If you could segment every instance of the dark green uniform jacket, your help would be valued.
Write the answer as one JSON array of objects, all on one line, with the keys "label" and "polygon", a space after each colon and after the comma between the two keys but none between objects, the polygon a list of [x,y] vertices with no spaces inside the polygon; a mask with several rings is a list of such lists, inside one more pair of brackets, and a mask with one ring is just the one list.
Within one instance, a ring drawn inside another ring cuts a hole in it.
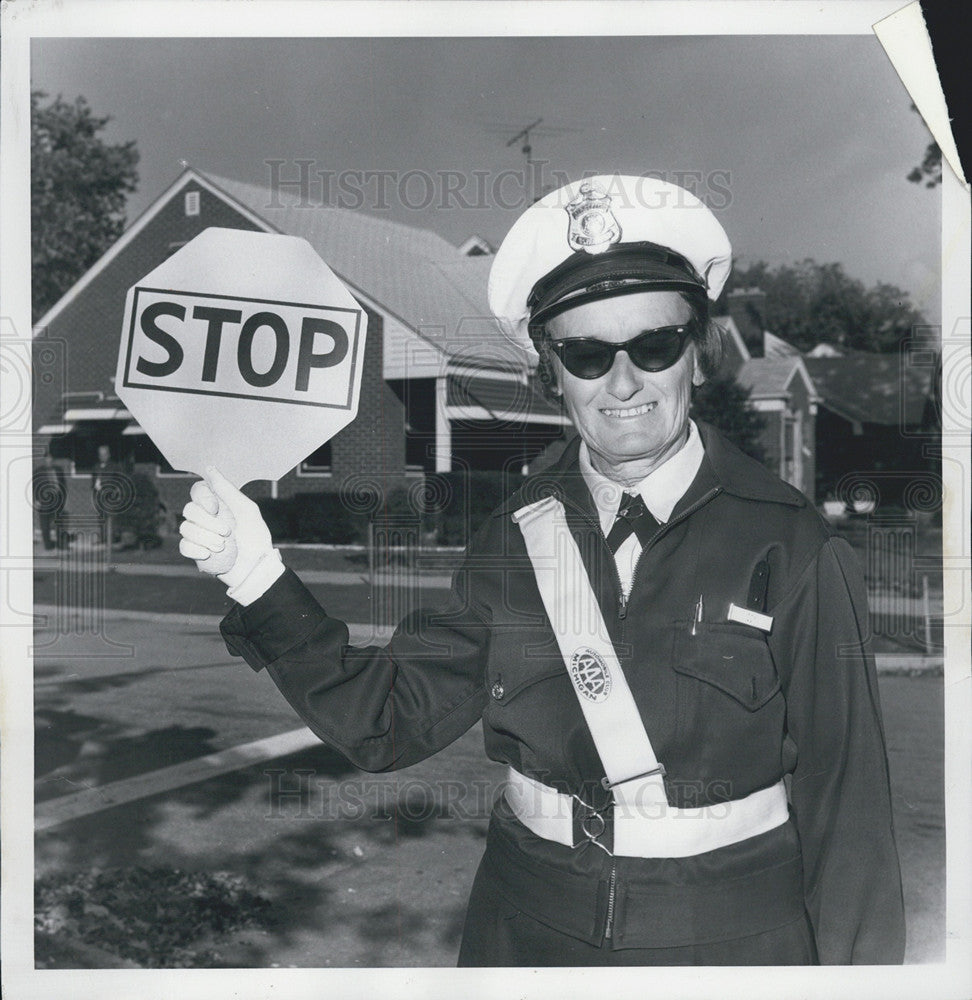
[{"label": "dark green uniform jacket", "polygon": [[[494,811],[486,853],[492,888],[530,918],[596,948],[663,948],[747,938],[808,915],[821,963],[900,963],[904,952],[903,910],[886,759],[864,584],[855,556],[801,495],[702,424],[705,458],[692,485],[641,554],[628,600],[623,603],[617,572],[578,466],[576,440],[556,468],[531,478],[476,532],[445,607],[405,618],[387,647],[350,648],[345,624],[330,618],[289,570],[251,607],[234,607],[221,626],[228,648],[258,670],[266,667],[287,699],[317,736],[364,770],[380,771],[412,765],[449,744],[482,718],[487,756],[602,808],[609,800],[599,783],[604,773],[541,602],[531,565],[510,512],[551,492],[560,498],[656,755],[665,767],[669,802],[683,808],[740,798],[789,776],[791,820],[777,829],[726,848],[683,859],[614,858],[594,844],[572,849],[536,837],[518,822],[501,799]],[[768,570],[764,609],[773,619],[771,633],[725,620],[730,602],[746,607],[754,572],[762,562]],[[704,619],[692,635],[692,619],[701,594]]]}]

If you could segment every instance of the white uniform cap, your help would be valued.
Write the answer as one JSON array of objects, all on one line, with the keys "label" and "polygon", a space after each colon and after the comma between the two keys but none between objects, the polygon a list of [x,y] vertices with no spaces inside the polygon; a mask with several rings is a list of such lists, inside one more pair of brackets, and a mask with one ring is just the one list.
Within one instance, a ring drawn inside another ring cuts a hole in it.
[{"label": "white uniform cap", "polygon": [[645,290],[680,290],[703,292],[713,301],[718,298],[731,269],[731,247],[727,235],[711,210],[689,191],[656,178],[619,175],[602,175],[575,182],[548,194],[528,208],[513,225],[496,254],[488,282],[488,303],[506,335],[526,351],[535,354],[529,327],[586,301]]}]

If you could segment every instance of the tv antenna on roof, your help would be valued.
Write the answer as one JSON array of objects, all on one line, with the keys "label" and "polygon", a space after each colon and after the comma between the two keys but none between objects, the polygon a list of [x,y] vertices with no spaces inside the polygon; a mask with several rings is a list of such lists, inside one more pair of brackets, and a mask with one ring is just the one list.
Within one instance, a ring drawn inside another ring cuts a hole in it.
[{"label": "tv antenna on roof", "polygon": [[[520,150],[526,158],[527,172],[529,176],[529,187],[533,192],[532,202],[537,200],[552,187],[543,183],[543,175],[544,167],[549,165],[544,159],[536,160],[532,157],[533,149],[530,139],[535,136],[554,139],[572,133],[581,132],[581,128],[567,126],[545,125],[543,117],[537,119],[518,131],[504,143],[508,149],[520,143]],[[488,122],[483,124],[484,130],[492,134],[509,136],[515,125],[499,122]]]},{"label": "tv antenna on roof", "polygon": [[[532,156],[533,148],[531,142],[531,135],[543,136],[552,138],[580,131],[580,128],[543,125],[543,118],[538,118],[527,126],[521,129],[506,142],[507,149],[520,143],[520,150],[526,158],[527,171],[530,176],[530,186],[533,190],[532,201],[537,201],[545,192],[549,185],[544,185],[542,176],[545,160],[535,161]],[[497,126],[492,126],[489,130],[497,130]]]},{"label": "tv antenna on roof", "polygon": [[522,140],[523,144],[520,151],[525,155],[527,164],[531,166],[533,162],[531,157],[532,151],[532,147],[530,143],[530,132],[542,123],[543,119],[539,118],[523,129],[511,138],[506,144],[507,148]]}]

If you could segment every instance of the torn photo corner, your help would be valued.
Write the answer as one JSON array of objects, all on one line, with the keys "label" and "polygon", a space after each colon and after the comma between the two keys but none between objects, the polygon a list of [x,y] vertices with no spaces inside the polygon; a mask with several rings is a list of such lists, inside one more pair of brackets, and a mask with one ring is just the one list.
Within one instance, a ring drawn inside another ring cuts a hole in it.
[{"label": "torn photo corner", "polygon": [[915,108],[927,125],[942,157],[963,185],[968,183],[964,174],[949,117],[948,109],[936,66],[932,44],[923,17],[919,0],[915,0],[874,24],[873,30],[913,101]]}]

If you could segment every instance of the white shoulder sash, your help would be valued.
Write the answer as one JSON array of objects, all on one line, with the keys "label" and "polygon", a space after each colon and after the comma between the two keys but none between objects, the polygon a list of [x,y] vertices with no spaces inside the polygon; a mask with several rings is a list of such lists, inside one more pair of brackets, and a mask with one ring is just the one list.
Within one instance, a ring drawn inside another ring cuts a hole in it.
[{"label": "white shoulder sash", "polygon": [[540,594],[585,719],[617,802],[623,797],[625,782],[638,777],[639,804],[644,807],[652,797],[665,802],[663,775],[609,634],[576,544],[567,523],[562,502],[550,497],[517,510],[512,516],[520,528],[534,570]]}]

